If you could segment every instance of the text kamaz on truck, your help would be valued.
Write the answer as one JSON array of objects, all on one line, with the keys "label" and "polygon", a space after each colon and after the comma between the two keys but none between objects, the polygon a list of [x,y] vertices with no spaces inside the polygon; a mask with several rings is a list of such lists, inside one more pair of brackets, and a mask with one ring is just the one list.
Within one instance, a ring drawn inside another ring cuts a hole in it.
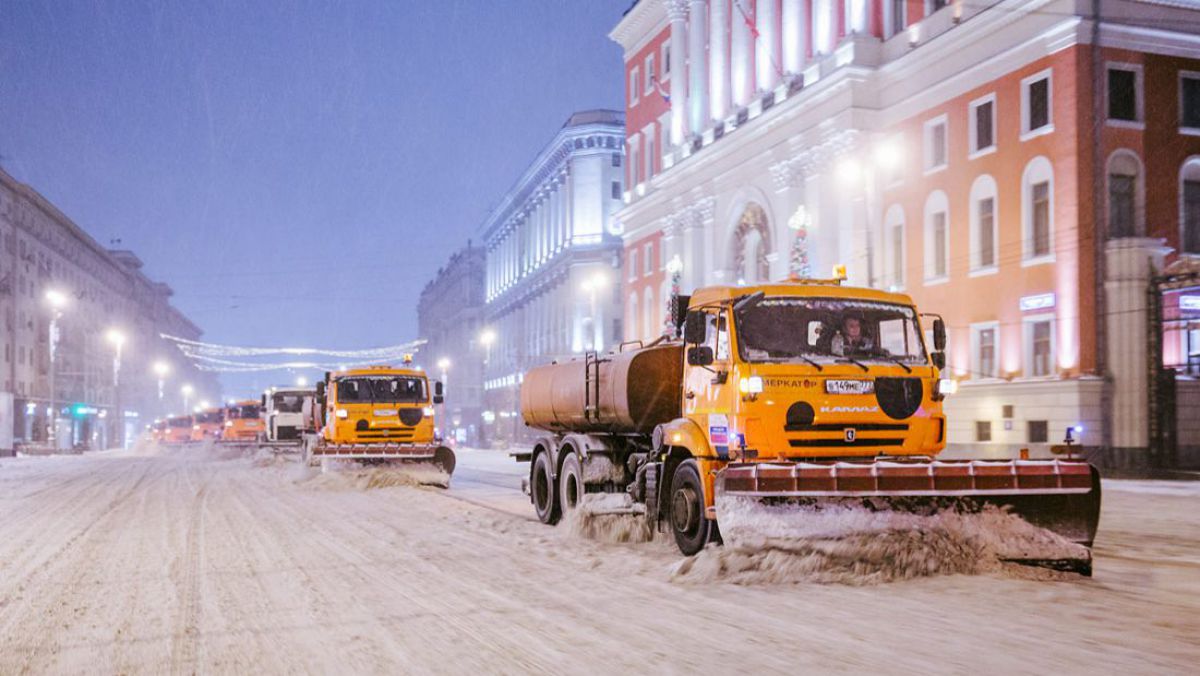
[{"label": "text kamaz on truck", "polygon": [[[678,300],[675,326],[683,329],[683,339],[627,344],[615,352],[532,368],[521,387],[521,412],[526,425],[547,432],[523,458],[531,461],[528,485],[538,518],[550,524],[594,492],[624,495],[630,507],[671,530],[681,551],[690,555],[718,537],[716,501],[724,495],[769,501],[871,500],[906,504],[1007,505],[1030,521],[1090,547],[1099,515],[1099,478],[1092,467],[1079,461],[934,461],[947,442],[942,402],[950,383],[943,380],[945,331],[939,318],[932,321],[932,352],[926,344],[919,314],[909,296],[841,285],[839,280],[798,280],[757,286],[704,288]],[[1089,571],[1090,558],[1058,563]]]}]

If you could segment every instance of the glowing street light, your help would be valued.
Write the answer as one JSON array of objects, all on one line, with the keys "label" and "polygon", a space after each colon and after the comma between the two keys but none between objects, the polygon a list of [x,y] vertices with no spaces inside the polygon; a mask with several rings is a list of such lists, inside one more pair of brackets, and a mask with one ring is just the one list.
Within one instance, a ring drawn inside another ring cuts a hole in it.
[{"label": "glowing street light", "polygon": [[188,403],[193,392],[194,391],[192,385],[188,384],[184,384],[181,388],[181,392],[183,399],[183,407],[185,411],[189,409]]},{"label": "glowing street light", "polygon": [[125,423],[121,399],[120,376],[122,350],[127,338],[119,329],[110,328],[105,335],[106,340],[114,347],[113,372],[114,405],[115,413],[115,433],[112,441],[119,447],[124,448],[124,427]]},{"label": "glowing street light", "polygon": [[482,344],[490,347],[495,341],[497,337],[496,332],[491,329],[485,329],[480,333],[479,339]]},{"label": "glowing street light", "polygon": [[50,410],[48,438],[52,447],[56,445],[58,408],[56,401],[57,377],[57,348],[59,340],[59,328],[58,323],[62,316],[62,312],[68,304],[68,298],[65,293],[57,289],[47,289],[44,294],[44,298],[51,311],[51,319],[49,327],[49,355],[50,363],[49,384],[50,394],[49,398]]},{"label": "glowing street light", "polygon": [[295,383],[297,387],[304,387],[308,385],[308,379],[303,376],[299,376],[295,379]]}]

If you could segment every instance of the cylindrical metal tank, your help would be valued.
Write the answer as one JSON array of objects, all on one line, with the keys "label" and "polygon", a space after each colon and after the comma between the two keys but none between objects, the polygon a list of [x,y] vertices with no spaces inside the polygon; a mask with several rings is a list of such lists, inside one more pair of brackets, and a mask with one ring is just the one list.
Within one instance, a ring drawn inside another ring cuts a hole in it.
[{"label": "cylindrical metal tank", "polygon": [[521,410],[524,421],[529,426],[555,432],[651,433],[656,425],[681,416],[683,360],[683,345],[676,343],[669,343],[590,358],[581,358],[535,367],[526,373],[521,388]]}]

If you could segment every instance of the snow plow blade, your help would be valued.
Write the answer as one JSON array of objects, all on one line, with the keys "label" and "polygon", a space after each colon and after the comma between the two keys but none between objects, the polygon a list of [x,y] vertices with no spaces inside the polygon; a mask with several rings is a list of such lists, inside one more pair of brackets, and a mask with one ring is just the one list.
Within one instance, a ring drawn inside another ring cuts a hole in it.
[{"label": "snow plow blade", "polygon": [[919,461],[739,463],[729,465],[716,476],[716,497],[735,496],[763,501],[813,503],[827,501],[851,502],[859,500],[874,507],[924,513],[949,509],[972,512],[992,505],[1009,511],[1033,525],[1053,532],[1088,549],[1085,559],[1012,559],[1018,563],[1091,574],[1090,553],[1099,521],[1101,490],[1099,472],[1085,461],[1057,460],[973,461]]},{"label": "snow plow blade", "polygon": [[456,464],[456,457],[452,450],[445,446],[432,446],[397,444],[317,444],[306,447],[305,460],[310,466],[319,465],[323,459],[375,462],[396,462],[429,463],[438,467],[448,475],[452,475]]}]

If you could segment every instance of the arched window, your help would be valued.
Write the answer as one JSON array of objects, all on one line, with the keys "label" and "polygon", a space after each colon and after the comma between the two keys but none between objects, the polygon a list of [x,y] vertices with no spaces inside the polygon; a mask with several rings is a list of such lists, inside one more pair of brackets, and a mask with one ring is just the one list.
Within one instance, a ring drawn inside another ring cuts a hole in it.
[{"label": "arched window", "polygon": [[1144,235],[1144,191],[1141,176],[1141,163],[1137,155],[1130,151],[1122,149],[1114,152],[1109,158],[1107,170],[1107,213],[1108,235],[1111,238],[1135,237]]},{"label": "arched window", "polygon": [[949,274],[949,249],[950,227],[948,200],[944,191],[937,190],[930,194],[926,202],[924,212],[924,276],[927,283],[945,281]]},{"label": "arched window", "polygon": [[1181,170],[1180,179],[1180,252],[1188,254],[1200,254],[1200,156],[1193,156],[1186,160]]},{"label": "arched window", "polygon": [[997,184],[991,176],[984,174],[975,179],[970,192],[970,212],[969,216],[970,230],[970,266],[972,272],[993,270],[997,265],[998,237],[999,222]]},{"label": "arched window", "polygon": [[885,271],[888,284],[898,290],[905,287],[906,256],[905,247],[905,221],[903,208],[897,204],[892,206],[886,211],[884,232],[885,242],[884,247],[887,254],[885,265]]},{"label": "arched window", "polygon": [[734,272],[737,283],[752,284],[766,281],[770,278],[769,262],[767,257],[771,249],[771,238],[766,213],[759,204],[751,203],[746,206],[735,228],[732,247],[734,254]]},{"label": "arched window", "polygon": [[638,293],[635,291],[629,295],[628,306],[627,337],[631,340],[639,339],[643,334],[640,328],[639,301]]},{"label": "arched window", "polygon": [[645,291],[643,309],[644,317],[644,321],[641,334],[644,339],[652,339],[656,334],[656,320],[658,315],[655,300],[654,288],[648,287]]},{"label": "arched window", "polygon": [[1022,250],[1024,261],[1042,262],[1053,260],[1054,212],[1053,170],[1050,160],[1043,156],[1038,156],[1027,164],[1022,177]]}]

